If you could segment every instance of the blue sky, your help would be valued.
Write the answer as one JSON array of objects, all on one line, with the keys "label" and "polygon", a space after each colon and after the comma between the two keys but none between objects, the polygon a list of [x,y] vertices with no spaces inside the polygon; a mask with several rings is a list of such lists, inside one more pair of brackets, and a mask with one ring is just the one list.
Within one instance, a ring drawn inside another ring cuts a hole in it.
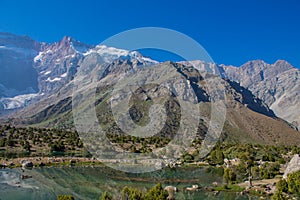
[{"label": "blue sky", "polygon": [[[152,26],[170,28],[188,35],[200,43],[217,63],[231,64],[238,66],[249,60],[262,59],[271,64],[278,59],[285,59],[296,67],[300,67],[300,1],[294,0],[226,0],[222,1],[212,0],[208,1],[194,0],[177,1],[159,0],[146,1],[138,0],[120,0],[94,1],[88,0],[82,1],[70,0],[60,1],[56,0],[48,1],[28,1],[0,0],[0,31],[10,32],[21,35],[27,35],[36,40],[50,42],[58,41],[65,35],[69,35],[80,41],[91,44],[97,44],[109,37],[122,31],[134,28]],[[167,59],[172,56],[165,53],[161,57]]]}]

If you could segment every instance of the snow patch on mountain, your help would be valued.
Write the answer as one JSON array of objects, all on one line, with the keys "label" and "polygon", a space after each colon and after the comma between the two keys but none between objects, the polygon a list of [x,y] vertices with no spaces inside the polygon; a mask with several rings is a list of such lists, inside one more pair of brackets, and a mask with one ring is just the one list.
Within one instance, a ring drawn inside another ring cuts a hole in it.
[{"label": "snow patch on mountain", "polygon": [[51,54],[52,52],[52,50],[48,50],[44,52],[44,51],[39,52],[37,56],[34,57],[34,62],[37,62],[42,60],[43,56],[45,56],[47,54]]},{"label": "snow patch on mountain", "polygon": [[13,109],[22,108],[26,106],[34,99],[40,95],[35,93],[33,94],[28,94],[16,96],[12,98],[1,98],[0,100],[0,104],[2,105],[5,110],[9,110]]},{"label": "snow patch on mountain", "polygon": [[48,71],[43,74],[46,75],[47,75],[51,73],[51,71]]},{"label": "snow patch on mountain", "polygon": [[95,48],[91,49],[82,55],[86,56],[93,53],[97,53],[99,55],[103,58],[105,62],[111,62],[117,59],[135,59],[141,62],[147,62],[155,64],[159,62],[146,57],[143,57],[139,52],[135,51],[130,51],[122,49],[115,48],[113,47],[109,47],[105,45],[97,45]]},{"label": "snow patch on mountain", "polygon": [[60,77],[64,78],[67,77],[67,73],[65,73],[60,76]]},{"label": "snow patch on mountain", "polygon": [[62,80],[60,79],[62,78],[58,78],[58,77],[51,79],[50,77],[45,81],[50,82],[54,82]]}]

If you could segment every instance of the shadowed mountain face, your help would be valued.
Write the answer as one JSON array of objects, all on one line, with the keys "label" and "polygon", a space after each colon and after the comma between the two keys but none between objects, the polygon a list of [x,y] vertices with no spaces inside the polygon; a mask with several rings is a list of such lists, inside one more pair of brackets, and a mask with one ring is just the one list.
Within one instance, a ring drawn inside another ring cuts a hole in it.
[{"label": "shadowed mountain face", "polygon": [[239,85],[238,83],[229,80],[227,81],[230,85],[235,91],[239,91],[239,95],[237,95],[236,100],[238,101],[249,108],[250,109],[254,111],[265,115],[271,117],[275,117],[275,116],[274,112],[270,109],[268,107],[263,101],[256,97],[247,89]]},{"label": "shadowed mountain face", "polygon": [[37,81],[38,75],[37,71],[33,67],[33,60],[34,58],[42,48],[43,44],[37,42],[25,36],[17,36],[12,34],[6,33],[0,33],[0,97],[12,97],[20,94],[33,93],[38,93],[38,83]]},{"label": "shadowed mountain face", "polygon": [[203,70],[214,71],[218,68],[219,75],[232,81],[238,83],[243,87],[249,90],[254,95],[268,105],[268,107],[274,111],[275,115],[289,122],[296,129],[300,129],[300,98],[299,94],[300,90],[300,82],[299,75],[300,71],[298,68],[294,68],[291,64],[283,60],[279,60],[272,64],[268,64],[261,60],[253,60],[255,61],[250,61],[239,67],[232,66],[218,65],[211,63],[205,63],[201,61],[190,61],[194,66],[201,71]]}]

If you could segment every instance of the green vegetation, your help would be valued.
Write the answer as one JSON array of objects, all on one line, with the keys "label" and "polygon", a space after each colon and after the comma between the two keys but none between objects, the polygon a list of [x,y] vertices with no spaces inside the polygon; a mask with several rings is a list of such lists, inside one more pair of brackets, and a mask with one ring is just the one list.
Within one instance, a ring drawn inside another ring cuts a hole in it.
[{"label": "green vegetation", "polygon": [[227,168],[224,170],[224,176],[223,174],[224,181],[227,183],[225,184],[234,183],[232,182],[236,181],[236,175],[231,168]]},{"label": "green vegetation", "polygon": [[57,200],[75,200],[75,198],[73,196],[69,195],[59,195],[57,198]]},{"label": "green vegetation", "polygon": [[278,182],[277,182],[276,186],[276,190],[273,196],[272,195],[272,200],[282,200],[286,199],[286,195],[283,193],[287,193],[288,191],[288,185],[286,181],[287,180],[282,179]]},{"label": "green vegetation", "polygon": [[300,171],[294,173],[292,173],[288,175],[288,179],[287,181],[288,187],[288,191],[293,194],[298,195],[296,196],[300,197]]},{"label": "green vegetation", "polygon": [[287,182],[285,179],[281,179],[276,185],[276,190],[273,196],[272,195],[272,200],[278,200],[293,199],[293,197],[298,199],[300,196],[300,171],[296,172],[295,172],[288,175],[288,177]]},{"label": "green vegetation", "polygon": [[[278,146],[242,143],[218,143],[214,148],[209,155],[204,158],[199,159],[199,149],[202,141],[199,137],[194,140],[192,147],[181,156],[179,164],[190,163],[195,163],[201,161],[215,167],[216,169],[220,169],[220,174],[223,178],[225,185],[215,188],[215,190],[236,191],[243,190],[235,184],[248,180],[250,185],[253,180],[271,179],[280,174],[280,165],[289,161],[292,155],[300,152],[300,147],[296,146]],[[46,129],[29,127],[27,128],[18,128],[3,124],[0,128],[0,158],[9,158],[35,156],[66,156],[89,157],[91,156],[84,147],[82,142],[76,132],[56,129]],[[171,137],[165,137],[158,135],[147,138],[142,138],[116,133],[106,134],[111,143],[120,147],[128,152],[143,153],[151,152],[153,149],[162,147],[168,144],[172,139]],[[277,189],[272,199],[286,199],[286,195],[300,196],[300,172],[289,175],[287,181],[282,180],[277,183]],[[147,192],[138,189],[127,187],[123,188],[121,194],[124,199],[139,199],[143,200],[154,199],[166,199],[167,192],[163,190],[160,183]],[[105,191],[99,199],[113,199],[113,197]],[[70,161],[63,163],[55,163],[52,165],[69,165]],[[81,165],[93,165],[93,162],[83,163]],[[141,114],[135,113],[134,115],[138,116]],[[62,198],[69,198],[62,195]],[[139,122],[143,122],[142,118]]]},{"label": "green vegetation", "polygon": [[[0,126],[0,158],[34,157],[39,156],[43,157],[48,156],[64,156],[87,157],[91,156],[84,147],[82,142],[79,137],[78,133],[73,131],[68,131],[57,129],[50,129],[30,127],[28,128],[18,128],[8,125]],[[153,149],[162,147],[168,144],[171,139],[159,136],[155,136],[147,138],[141,138],[128,135],[107,134],[107,136],[113,144],[118,146],[129,152],[140,153],[147,153],[152,151]]]},{"label": "green vegetation", "polygon": [[100,198],[100,200],[112,200],[112,196],[110,195],[106,192],[104,192]]},{"label": "green vegetation", "polygon": [[241,182],[251,179],[253,180],[270,179],[275,177],[280,174],[280,164],[284,164],[289,161],[292,155],[296,153],[300,152],[300,147],[296,146],[282,146],[262,145],[258,144],[236,143],[227,143],[225,142],[217,144],[208,156],[202,159],[199,159],[197,153],[198,155],[197,146],[202,140],[195,140],[193,144],[194,150],[190,150],[182,155],[181,160],[182,163],[188,163],[201,161],[205,161],[211,165],[223,165],[225,157],[230,162],[226,164],[230,169],[224,171],[224,181],[229,183],[234,181]]},{"label": "green vegetation", "polygon": [[[102,200],[110,200],[114,199],[127,200],[167,200],[168,196],[168,192],[163,189],[161,183],[158,183],[152,188],[147,191],[141,190],[136,188],[126,187],[122,188],[121,196],[117,195],[114,197],[106,192],[107,191],[104,191],[99,199]],[[57,200],[74,200],[75,198],[71,195],[58,195]]]},{"label": "green vegetation", "polygon": [[210,154],[211,164],[217,164],[221,165],[224,164],[224,155],[220,148],[217,147],[217,148],[213,150]]},{"label": "green vegetation", "polygon": [[156,136],[146,138],[142,138],[129,135],[121,135],[111,134],[107,134],[107,136],[113,144],[117,145],[123,149],[129,152],[138,153],[147,153],[152,151],[153,149],[162,147],[168,144],[171,140],[167,138]]},{"label": "green vegetation", "polygon": [[122,197],[123,199],[134,200],[141,200],[143,196],[142,191],[138,190],[139,189],[126,187],[124,189],[123,187],[122,193]]},{"label": "green vegetation", "polygon": [[167,192],[163,190],[161,183],[158,183],[157,185],[150,189],[147,193],[143,193],[141,190],[134,188],[129,188],[127,187],[123,188],[122,193],[122,199],[127,200],[154,200],[152,199],[159,200],[163,200],[167,199],[168,195],[168,193]]},{"label": "green vegetation", "polygon": [[279,191],[284,192],[288,192],[288,185],[285,179],[281,179],[279,182],[277,182],[276,186],[276,190]]},{"label": "green vegetation", "polygon": [[163,200],[167,199],[168,195],[168,193],[167,192],[163,190],[161,183],[158,183],[158,184],[148,191],[149,192],[145,194],[144,199],[147,200],[152,200],[154,199],[159,200]]},{"label": "green vegetation", "polygon": [[0,128],[0,157],[7,158],[11,158],[31,156],[74,156],[85,157],[88,155],[86,150],[84,149],[83,144],[76,132],[54,129],[40,129],[31,127],[27,128],[19,128],[13,127],[9,125],[2,125]]}]

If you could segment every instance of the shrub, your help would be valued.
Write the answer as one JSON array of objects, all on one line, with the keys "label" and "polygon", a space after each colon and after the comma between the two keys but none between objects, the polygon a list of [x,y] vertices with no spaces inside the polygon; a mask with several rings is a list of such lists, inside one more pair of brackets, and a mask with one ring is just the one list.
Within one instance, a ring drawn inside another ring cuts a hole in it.
[{"label": "shrub", "polygon": [[300,196],[300,171],[296,172],[295,172],[288,175],[288,181],[287,179],[288,186],[288,190],[289,192],[297,195]]},{"label": "shrub", "polygon": [[223,176],[224,180],[227,184],[230,183],[231,183],[236,180],[236,175],[233,171],[232,169],[228,168],[227,167],[224,171],[224,175]]},{"label": "shrub", "polygon": [[158,184],[151,189],[150,189],[148,193],[146,194],[144,199],[147,200],[163,200],[167,199],[168,195],[168,192],[163,189],[161,183],[158,183]]},{"label": "shrub", "polygon": [[75,200],[75,198],[73,196],[69,195],[59,195],[57,198],[57,200]]},{"label": "shrub", "polygon": [[276,189],[276,191],[272,197],[272,200],[286,200],[286,199],[281,191],[277,191]]},{"label": "shrub", "polygon": [[143,198],[142,192],[139,190],[134,188],[124,187],[122,191],[122,198],[128,200],[142,200]]},{"label": "shrub", "polygon": [[288,191],[288,185],[285,179],[281,179],[278,183],[277,181],[276,188],[277,191],[286,192]]},{"label": "shrub", "polygon": [[104,192],[100,198],[100,200],[112,200],[112,196],[110,195],[106,192]]}]

